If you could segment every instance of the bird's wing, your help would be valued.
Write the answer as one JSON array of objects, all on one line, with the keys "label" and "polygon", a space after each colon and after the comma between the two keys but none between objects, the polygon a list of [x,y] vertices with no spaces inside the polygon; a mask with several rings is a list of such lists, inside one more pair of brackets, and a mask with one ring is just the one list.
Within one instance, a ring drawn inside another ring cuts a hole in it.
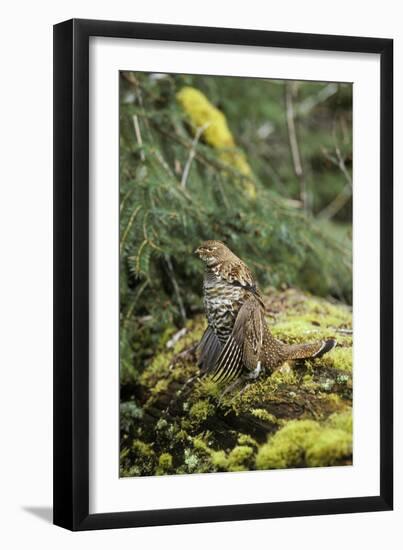
[{"label": "bird's wing", "polygon": [[219,266],[219,275],[223,277],[227,281],[230,283],[238,282],[240,286],[256,287],[256,283],[254,279],[253,275],[245,263],[240,261],[233,262],[235,261],[226,261],[222,262]]},{"label": "bird's wing", "polygon": [[219,341],[217,336],[213,329],[209,327],[207,327],[199,344],[197,350],[199,356],[198,363],[201,373],[202,374],[209,372],[214,366],[219,356],[222,349],[222,345]]},{"label": "bird's wing", "polygon": [[257,287],[257,284],[251,271],[243,262],[239,261],[240,262],[225,262],[220,265],[219,275],[232,285],[243,288],[255,296],[258,300],[263,308],[265,308],[262,297]]},{"label": "bird's wing", "polygon": [[212,371],[212,379],[217,382],[229,382],[237,378],[243,370],[252,371],[256,369],[263,343],[265,324],[264,313],[259,301],[252,295],[242,306],[239,311],[231,334],[224,346]]}]

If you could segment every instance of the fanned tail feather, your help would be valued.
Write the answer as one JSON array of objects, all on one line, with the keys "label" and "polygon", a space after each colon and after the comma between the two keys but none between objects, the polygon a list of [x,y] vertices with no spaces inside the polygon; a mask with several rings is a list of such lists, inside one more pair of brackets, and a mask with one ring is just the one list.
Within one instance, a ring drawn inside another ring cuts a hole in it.
[{"label": "fanned tail feather", "polygon": [[307,344],[298,344],[286,346],[285,348],[286,356],[287,354],[286,360],[315,358],[319,358],[333,349],[337,344],[336,339],[330,339]]}]

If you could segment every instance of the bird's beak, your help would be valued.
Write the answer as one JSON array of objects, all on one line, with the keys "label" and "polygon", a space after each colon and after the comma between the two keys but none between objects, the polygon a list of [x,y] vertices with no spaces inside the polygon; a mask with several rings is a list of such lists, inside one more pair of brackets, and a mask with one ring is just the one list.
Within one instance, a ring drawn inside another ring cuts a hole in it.
[{"label": "bird's beak", "polygon": [[194,254],[199,255],[200,251],[200,248],[199,247],[194,250]]}]

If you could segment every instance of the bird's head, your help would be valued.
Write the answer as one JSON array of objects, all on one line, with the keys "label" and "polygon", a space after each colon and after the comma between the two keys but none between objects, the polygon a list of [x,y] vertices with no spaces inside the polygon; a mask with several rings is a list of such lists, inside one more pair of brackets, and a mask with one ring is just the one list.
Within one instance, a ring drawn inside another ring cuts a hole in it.
[{"label": "bird's head", "polygon": [[207,266],[213,266],[228,259],[232,254],[230,250],[223,242],[215,240],[209,240],[201,243],[199,247],[195,250],[195,254],[199,256],[199,258],[207,264]]}]

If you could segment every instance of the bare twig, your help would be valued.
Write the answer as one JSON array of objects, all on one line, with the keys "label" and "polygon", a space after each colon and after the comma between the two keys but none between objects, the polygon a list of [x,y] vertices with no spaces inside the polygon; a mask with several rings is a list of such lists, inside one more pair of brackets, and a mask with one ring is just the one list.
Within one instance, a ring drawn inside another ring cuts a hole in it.
[{"label": "bare twig", "polygon": [[184,189],[186,187],[186,183],[189,175],[191,165],[196,153],[197,144],[202,134],[207,128],[211,123],[207,123],[202,126],[197,128],[194,138],[192,142],[187,161],[182,174],[181,185]]},{"label": "bare twig", "polygon": [[340,193],[319,213],[318,217],[325,219],[330,219],[334,217],[347,203],[351,197],[352,193],[352,186],[345,185]]},{"label": "bare twig", "polygon": [[325,148],[321,148],[323,153],[327,159],[340,169],[346,180],[346,184],[338,195],[319,213],[318,217],[325,219],[330,219],[336,215],[348,202],[352,195],[352,179],[351,175],[347,169],[345,163],[345,161],[337,144],[335,146],[335,152],[336,156],[331,155]]},{"label": "bare twig", "polygon": [[293,83],[289,82],[285,82],[285,94],[286,114],[287,126],[291,155],[295,174],[299,181],[300,187],[300,199],[305,210],[307,208],[306,184],[301,159],[297,136],[295,121],[295,114],[293,100]]},{"label": "bare twig", "polygon": [[187,333],[188,329],[185,327],[184,327],[177,332],[170,338],[166,344],[166,347],[169,349],[173,348],[178,341]]},{"label": "bare twig", "polygon": [[326,158],[340,169],[344,176],[347,182],[351,187],[352,183],[352,178],[346,167],[344,158],[342,157],[340,149],[336,144],[335,149],[336,157],[332,156],[325,148],[322,148],[322,151]]},{"label": "bare twig", "polygon": [[171,178],[176,179],[173,172],[170,167],[165,160],[160,152],[157,148],[153,148],[152,147],[151,152],[155,157],[167,173]]},{"label": "bare twig", "polygon": [[146,161],[145,160],[145,154],[143,148],[143,143],[139,124],[138,117],[137,115],[133,115],[133,123],[136,137],[137,143],[140,148],[140,157],[142,162]]},{"label": "bare twig", "polygon": [[[226,171],[243,181],[251,178],[244,175],[236,168],[215,158],[215,159],[209,157],[199,151],[195,151],[194,158],[206,166],[219,170]],[[187,140],[175,133],[170,132],[161,127],[161,125],[157,124],[150,117],[149,119],[150,125],[162,135],[171,139],[186,148],[190,150],[192,146]],[[148,115],[142,113],[139,115],[147,117]]]},{"label": "bare twig", "polygon": [[352,329],[348,329],[336,328],[336,332],[343,334],[349,335],[353,334],[353,330]]},{"label": "bare twig", "polygon": [[337,83],[330,83],[325,86],[314,96],[310,96],[304,100],[300,103],[297,109],[298,114],[305,116],[309,114],[316,106],[324,102],[333,95],[337,93],[339,86]]},{"label": "bare twig", "polygon": [[129,320],[133,312],[135,306],[138,300],[145,289],[148,285],[148,280],[146,280],[141,283],[126,313],[124,320],[124,324],[126,324]]},{"label": "bare twig", "polygon": [[[141,109],[144,114],[145,111],[142,93],[142,89],[139,82],[133,73],[134,72],[129,72],[123,71],[125,72],[121,72],[121,76],[131,85],[134,91],[137,102]],[[153,137],[150,128],[149,122],[147,117],[145,117],[144,120],[145,127],[151,141],[153,141]]]}]

